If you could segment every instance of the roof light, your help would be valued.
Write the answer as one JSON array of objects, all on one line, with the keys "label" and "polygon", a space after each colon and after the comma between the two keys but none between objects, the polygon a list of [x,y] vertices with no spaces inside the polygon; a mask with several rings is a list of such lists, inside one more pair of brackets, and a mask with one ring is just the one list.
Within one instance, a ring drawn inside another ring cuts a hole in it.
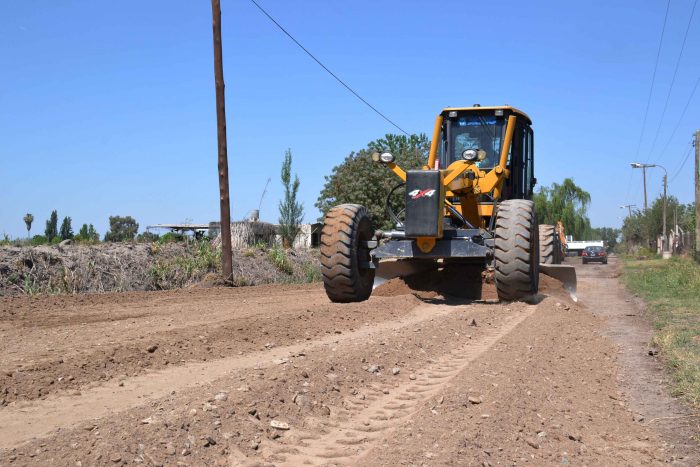
[{"label": "roof light", "polygon": [[458,113],[457,111],[451,111],[448,113],[448,117],[453,118],[457,117]]}]

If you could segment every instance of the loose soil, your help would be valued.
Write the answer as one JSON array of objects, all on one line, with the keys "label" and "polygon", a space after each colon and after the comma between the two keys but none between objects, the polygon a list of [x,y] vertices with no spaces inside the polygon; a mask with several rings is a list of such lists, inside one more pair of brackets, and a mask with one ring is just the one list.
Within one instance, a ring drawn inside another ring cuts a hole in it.
[{"label": "loose soil", "polygon": [[[530,303],[498,303],[492,298],[471,299],[415,294],[395,282],[361,304],[330,304],[319,284],[33,297],[0,298],[0,398],[0,465],[301,465],[443,465],[552,464],[626,465],[675,463],[693,466],[692,452],[677,441],[684,435],[662,431],[626,384],[637,376],[611,336],[610,318],[602,315],[612,304],[594,301],[603,288],[621,290],[615,279],[599,282],[595,267],[585,272],[578,303],[572,303],[557,282],[543,278],[541,294]],[[662,385],[651,380],[646,388],[664,393]]]}]

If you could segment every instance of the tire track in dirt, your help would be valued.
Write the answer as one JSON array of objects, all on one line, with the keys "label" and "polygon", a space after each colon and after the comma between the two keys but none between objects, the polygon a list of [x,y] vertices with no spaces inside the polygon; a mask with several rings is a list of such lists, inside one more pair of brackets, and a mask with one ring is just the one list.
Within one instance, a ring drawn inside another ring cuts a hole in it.
[{"label": "tire track in dirt", "polygon": [[332,335],[298,344],[278,347],[241,356],[231,357],[199,363],[193,363],[144,374],[118,381],[112,381],[84,391],[77,396],[53,395],[43,400],[19,402],[0,410],[0,448],[11,448],[35,438],[45,437],[56,430],[70,428],[86,421],[118,413],[132,408],[146,405],[171,393],[185,388],[206,385],[235,371],[253,368],[263,368],[275,365],[282,359],[287,359],[324,346],[346,342],[361,341],[375,334],[381,335],[452,313],[452,307],[421,304],[414,308],[405,316],[399,319],[381,322],[364,328],[339,335]]},{"label": "tire track in dirt", "polygon": [[[372,386],[373,393],[362,400],[347,400],[344,409],[330,420],[312,424],[321,428],[293,433],[281,443],[266,442],[261,446],[263,457],[277,465],[295,466],[299,465],[350,464],[361,464],[362,458],[380,441],[415,414],[423,403],[440,392],[473,361],[486,352],[536,311],[537,305],[530,305],[522,312],[511,316],[499,327],[487,330],[477,341],[467,341],[415,374],[415,378],[400,386]],[[246,465],[248,459],[233,452],[230,462],[234,465]],[[444,307],[433,307],[433,317],[436,311]]]}]

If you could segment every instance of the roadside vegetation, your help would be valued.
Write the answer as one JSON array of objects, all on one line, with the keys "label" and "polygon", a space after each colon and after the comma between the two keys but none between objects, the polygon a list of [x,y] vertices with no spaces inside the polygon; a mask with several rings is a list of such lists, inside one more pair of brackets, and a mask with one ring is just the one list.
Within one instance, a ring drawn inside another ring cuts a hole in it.
[{"label": "roadside vegetation", "polygon": [[[102,238],[92,224],[83,224],[75,234],[70,216],[61,217],[54,209],[47,218],[43,234],[30,236],[35,217],[29,212],[22,218],[28,237],[11,239],[7,234],[0,235],[0,247],[11,247],[0,249],[0,295],[114,292],[137,290],[163,290],[200,285],[215,285],[220,283],[221,267],[221,243],[199,231],[193,236],[172,232],[159,235],[148,231],[138,234],[139,224],[132,216],[109,216],[109,229]],[[269,223],[267,230],[251,230],[245,235],[239,235],[239,246],[233,250],[234,286],[242,286],[275,283],[300,283],[320,281],[321,277],[316,254],[312,251],[296,251],[292,248],[303,217],[303,206],[297,200],[299,179],[291,173],[292,153],[287,151],[283,162],[281,179],[285,189],[285,198],[279,203],[281,241],[276,239],[277,230]]]},{"label": "roadside vegetation", "polygon": [[675,257],[669,260],[656,259],[643,261],[631,259],[625,260],[623,279],[629,288],[647,303],[649,316],[655,329],[654,343],[669,366],[673,379],[673,395],[685,397],[695,408],[700,406],[700,266],[690,259]]},{"label": "roadside vegetation", "polygon": [[[663,233],[663,196],[658,196],[646,211],[638,210],[633,211],[624,220],[621,232],[623,240],[620,251],[638,256],[648,256],[650,252],[655,255],[656,247],[656,239]],[[694,203],[683,204],[675,197],[671,195],[667,199],[667,207],[666,226],[667,232],[672,232],[677,224],[680,231],[692,236],[695,230],[696,221]],[[684,245],[686,250],[690,248],[690,244]]]}]

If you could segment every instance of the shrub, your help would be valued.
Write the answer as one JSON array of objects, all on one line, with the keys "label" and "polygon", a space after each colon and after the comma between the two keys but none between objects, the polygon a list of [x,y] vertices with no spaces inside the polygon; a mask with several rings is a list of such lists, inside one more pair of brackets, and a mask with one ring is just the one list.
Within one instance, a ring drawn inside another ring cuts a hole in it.
[{"label": "shrub", "polygon": [[271,263],[280,271],[290,275],[293,273],[293,266],[287,255],[285,250],[279,246],[275,246],[268,251],[268,258]]},{"label": "shrub", "polygon": [[31,244],[35,246],[44,245],[48,243],[48,241],[46,237],[42,235],[34,235],[31,240]]}]

